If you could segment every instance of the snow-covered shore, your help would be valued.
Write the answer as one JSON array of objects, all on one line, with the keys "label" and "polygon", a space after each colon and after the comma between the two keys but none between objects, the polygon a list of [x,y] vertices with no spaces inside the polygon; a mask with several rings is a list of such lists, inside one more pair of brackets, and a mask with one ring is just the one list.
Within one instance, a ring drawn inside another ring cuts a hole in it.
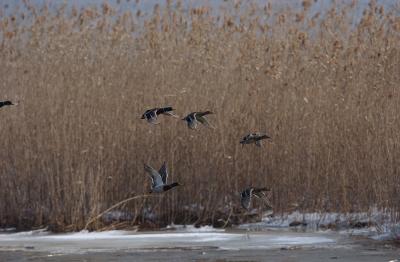
[{"label": "snow-covered shore", "polygon": [[291,228],[296,229],[301,229],[308,232],[324,230],[334,230],[340,232],[341,234],[358,235],[369,237],[375,240],[393,240],[400,241],[400,222],[392,220],[390,215],[376,210],[370,212],[348,213],[319,213],[315,212],[311,213],[305,213],[295,212],[282,214],[276,215],[278,214],[264,213],[260,222],[243,224],[236,227],[240,229],[262,231],[262,230],[285,229]]}]

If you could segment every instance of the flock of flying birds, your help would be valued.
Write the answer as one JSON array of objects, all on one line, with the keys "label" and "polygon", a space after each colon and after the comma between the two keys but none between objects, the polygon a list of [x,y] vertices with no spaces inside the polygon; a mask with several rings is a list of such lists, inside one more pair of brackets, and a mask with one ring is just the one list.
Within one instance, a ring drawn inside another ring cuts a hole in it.
[{"label": "flock of flying birds", "polygon": [[[165,161],[159,171],[146,164],[144,166],[145,171],[149,174],[152,180],[151,189],[149,193],[161,193],[169,190],[177,186],[181,186],[181,184],[174,182],[169,184],[167,183],[168,173]],[[248,211],[251,205],[251,201],[253,196],[264,200],[270,208],[270,206],[267,194],[271,191],[267,188],[248,187],[241,192],[240,197],[241,206]],[[214,128],[208,121],[205,116],[214,113],[210,111],[204,111],[200,112],[192,112],[180,120],[185,120],[189,129],[195,129],[198,127],[199,123],[210,128]],[[140,119],[146,119],[149,124],[159,124],[158,119],[158,115],[165,115],[180,118],[173,113],[173,107],[163,107],[161,108],[153,108],[145,111]],[[256,146],[261,147],[261,141],[264,139],[269,139],[270,137],[264,133],[251,133],[241,138],[240,144],[250,144],[254,143]]]},{"label": "flock of flying birds", "polygon": [[[181,184],[176,182],[167,184],[168,173],[165,161],[159,171],[146,164],[144,166],[145,171],[149,174],[152,180],[151,189],[149,193],[160,193],[165,192]],[[271,191],[266,188],[248,187],[242,191],[240,195],[241,205],[244,209],[249,210],[251,205],[252,196],[263,199],[271,206],[267,198],[267,193]],[[214,128],[208,121],[205,116],[214,113],[210,111],[206,111],[202,112],[192,112],[182,119],[187,123],[189,129],[195,129],[198,127],[199,123],[210,128]],[[160,108],[153,108],[146,111],[141,118],[152,124],[160,124],[157,120],[159,115],[165,115],[177,118],[179,117],[171,111],[175,110],[171,107],[164,107]],[[261,141],[264,139],[272,138],[263,133],[251,133],[241,138],[240,144],[250,144],[254,143],[256,146],[261,147]],[[8,100],[6,101],[0,101],[0,107],[17,105]]]}]

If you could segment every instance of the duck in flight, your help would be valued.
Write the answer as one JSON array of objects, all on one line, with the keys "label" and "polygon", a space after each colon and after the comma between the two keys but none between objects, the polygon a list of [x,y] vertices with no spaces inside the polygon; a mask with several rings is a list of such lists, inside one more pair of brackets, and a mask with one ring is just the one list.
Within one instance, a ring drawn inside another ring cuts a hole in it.
[{"label": "duck in flight", "polygon": [[152,180],[152,182],[151,189],[149,193],[161,193],[169,190],[177,186],[181,186],[182,185],[176,182],[169,184],[167,184],[167,182],[168,174],[167,169],[165,161],[159,171],[156,170],[150,166],[146,164],[144,166],[145,171],[149,174]]},{"label": "duck in flight", "polygon": [[267,198],[268,198],[266,194],[268,192],[270,192],[270,189],[266,188],[262,188],[250,187],[243,190],[240,195],[241,205],[244,209],[249,210],[251,205],[252,196],[257,196],[255,197],[265,199],[269,206],[271,206]]},{"label": "duck in flight", "polygon": [[147,121],[148,122],[152,124],[159,124],[157,121],[157,116],[161,114],[170,116],[177,117],[176,115],[171,112],[174,110],[172,107],[164,107],[162,108],[154,108],[144,111],[146,112],[142,115],[141,119],[146,119]]},{"label": "duck in flight", "polygon": [[181,120],[185,120],[187,122],[188,128],[192,129],[196,129],[198,125],[198,122],[208,127],[213,128],[205,117],[205,116],[209,114],[213,114],[213,112],[209,111],[206,111],[202,112],[193,112],[189,114],[184,118]]},{"label": "duck in flight", "polygon": [[244,145],[245,144],[249,144],[254,143],[256,146],[261,147],[261,140],[266,139],[272,138],[264,133],[251,133],[245,136],[244,136],[240,142],[240,144]]},{"label": "duck in flight", "polygon": [[11,102],[12,101],[7,100],[5,101],[0,101],[0,108],[4,106],[7,106],[16,105]]}]

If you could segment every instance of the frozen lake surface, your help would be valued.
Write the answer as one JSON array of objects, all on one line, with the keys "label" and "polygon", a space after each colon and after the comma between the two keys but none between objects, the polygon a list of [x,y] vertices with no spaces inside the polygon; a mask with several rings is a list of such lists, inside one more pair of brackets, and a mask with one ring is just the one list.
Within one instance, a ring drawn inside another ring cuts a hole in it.
[{"label": "frozen lake surface", "polygon": [[93,232],[83,232],[67,234],[52,234],[43,230],[15,233],[0,233],[0,261],[11,261],[27,260],[32,261],[154,261],[160,260],[173,261],[313,261],[335,260],[344,261],[400,261],[400,249],[371,240],[363,239],[355,239],[345,235],[332,232],[324,232],[306,233],[281,230],[254,232],[243,230],[216,230],[208,227],[197,229],[191,227],[172,231],[143,232],[121,231]]}]

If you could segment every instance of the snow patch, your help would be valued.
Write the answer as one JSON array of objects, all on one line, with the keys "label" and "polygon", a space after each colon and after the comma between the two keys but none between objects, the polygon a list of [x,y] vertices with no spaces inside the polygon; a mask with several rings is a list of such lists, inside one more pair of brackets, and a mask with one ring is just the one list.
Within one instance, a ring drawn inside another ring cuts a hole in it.
[{"label": "snow patch", "polygon": [[1,233],[0,236],[0,240],[3,239],[10,239],[17,238],[32,237],[45,236],[50,234],[50,232],[45,229],[37,229],[39,230],[26,231],[14,233]]},{"label": "snow patch", "polygon": [[302,213],[298,212],[286,213],[279,215],[273,215],[269,213],[264,214],[260,222],[243,224],[238,226],[239,229],[254,230],[263,230],[297,228],[300,227],[306,230],[314,231],[321,230],[334,229],[343,234],[356,235],[369,237],[376,240],[395,240],[400,241],[400,223],[392,221],[390,214],[383,212],[379,212],[375,207],[369,212],[347,213]]},{"label": "snow patch", "polygon": [[169,230],[173,230],[181,232],[223,232],[226,230],[222,229],[218,229],[211,226],[208,226],[196,227],[193,225],[180,225],[172,224],[170,225],[169,225],[164,229]]},{"label": "snow patch", "polygon": [[14,227],[10,227],[6,228],[0,228],[0,232],[15,232],[17,229]]}]

